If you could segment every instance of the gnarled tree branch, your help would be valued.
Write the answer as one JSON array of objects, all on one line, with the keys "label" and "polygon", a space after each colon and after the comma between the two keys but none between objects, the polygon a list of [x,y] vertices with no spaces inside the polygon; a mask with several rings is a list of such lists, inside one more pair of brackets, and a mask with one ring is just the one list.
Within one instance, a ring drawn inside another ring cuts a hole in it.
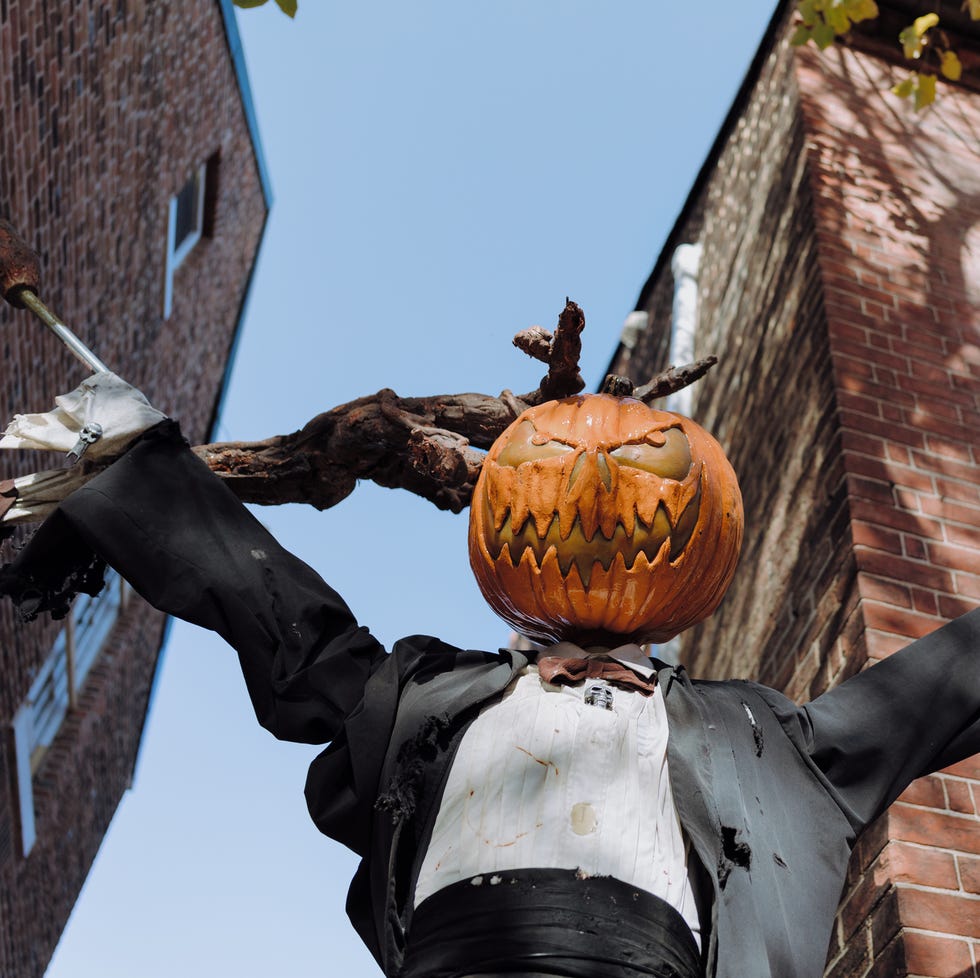
[{"label": "gnarled tree branch", "polygon": [[214,443],[193,449],[243,501],[267,505],[301,501],[322,510],[336,504],[352,492],[359,479],[369,479],[385,487],[406,489],[434,503],[438,508],[459,512],[468,505],[486,450],[519,414],[538,403],[578,393],[585,386],[578,369],[584,316],[577,304],[567,300],[554,335],[536,326],[519,334],[513,342],[529,355],[548,364],[548,371],[537,390],[518,396],[506,389],[497,397],[475,393],[402,398],[389,389],[343,404],[315,417],[300,430],[260,441]]},{"label": "gnarled tree branch", "polygon": [[459,512],[467,505],[482,462],[482,453],[516,416],[515,407],[493,396],[471,393],[404,399],[387,389],[337,407],[312,419],[299,431],[256,442],[227,442],[196,447],[195,451],[244,501],[268,505],[290,502],[306,502],[321,510],[337,504],[353,490],[358,479],[370,479],[385,487],[407,489],[433,502],[440,508]]},{"label": "gnarled tree branch", "polygon": [[713,355],[690,364],[678,367],[670,366],[647,384],[635,389],[633,396],[647,403],[662,397],[668,396],[694,383],[706,374],[708,370],[718,362],[718,357]]}]

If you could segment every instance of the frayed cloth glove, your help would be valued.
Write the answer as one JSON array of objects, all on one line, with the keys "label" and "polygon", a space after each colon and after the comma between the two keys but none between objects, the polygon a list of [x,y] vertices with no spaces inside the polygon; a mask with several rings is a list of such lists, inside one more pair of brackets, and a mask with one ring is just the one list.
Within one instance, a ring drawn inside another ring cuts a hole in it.
[{"label": "frayed cloth glove", "polygon": [[68,453],[71,461],[84,453],[85,465],[37,473],[0,483],[0,521],[6,525],[44,520],[61,501],[103,469],[107,463],[120,454],[141,434],[165,419],[165,415],[153,408],[145,396],[113,373],[101,372],[91,376],[72,392],[55,398],[55,408],[47,413],[16,415],[0,440],[0,449],[36,449]]},{"label": "frayed cloth glove", "polygon": [[105,468],[96,462],[58,470],[49,470],[0,482],[0,521],[4,526],[40,522],[47,518],[64,499]]},{"label": "frayed cloth glove", "polygon": [[75,450],[84,427],[94,424],[101,426],[102,435],[86,449],[86,458],[103,458],[117,455],[141,433],[165,419],[165,415],[153,408],[143,394],[111,372],[99,372],[88,378],[72,392],[55,398],[55,408],[47,413],[16,415],[0,440],[0,449],[13,448],[52,450],[67,453]]}]

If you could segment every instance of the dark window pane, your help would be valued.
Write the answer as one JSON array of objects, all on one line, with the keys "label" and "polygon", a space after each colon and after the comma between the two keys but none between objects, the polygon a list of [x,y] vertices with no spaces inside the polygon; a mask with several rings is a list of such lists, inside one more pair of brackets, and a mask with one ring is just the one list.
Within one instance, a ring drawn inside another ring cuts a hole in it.
[{"label": "dark window pane", "polygon": [[199,230],[200,222],[199,203],[200,199],[199,188],[199,174],[195,174],[184,186],[177,195],[176,222],[174,247],[177,248],[189,236]]}]

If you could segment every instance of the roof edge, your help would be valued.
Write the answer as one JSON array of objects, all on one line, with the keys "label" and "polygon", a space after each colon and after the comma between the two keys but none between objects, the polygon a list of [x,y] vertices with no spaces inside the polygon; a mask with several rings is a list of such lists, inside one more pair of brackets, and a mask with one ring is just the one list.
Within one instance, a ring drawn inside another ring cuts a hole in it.
[{"label": "roof edge", "polygon": [[669,261],[673,250],[672,246],[687,220],[717,163],[738,120],[742,113],[761,74],[764,64],[775,44],[778,25],[794,5],[796,0],[780,0],[767,26],[762,42],[756,52],[728,112],[675,222],[666,240],[652,272],[645,283],[637,300],[636,309],[641,309],[643,304],[665,264]]},{"label": "roof edge", "polygon": [[243,47],[232,0],[218,0],[225,29],[225,37],[232,60],[240,92],[242,105],[250,135],[254,154],[267,209],[272,207],[273,197],[271,180],[265,160]]},{"label": "roof edge", "polygon": [[[762,71],[765,62],[774,47],[779,25],[795,5],[795,0],[780,0],[767,26],[761,42],[749,66],[728,112],[673,225],[665,240],[654,267],[643,286],[635,303],[634,310],[642,310],[655,284],[659,279],[665,266],[670,260],[681,233],[714,169]],[[604,375],[611,372],[622,351],[622,344],[618,343]]]}]

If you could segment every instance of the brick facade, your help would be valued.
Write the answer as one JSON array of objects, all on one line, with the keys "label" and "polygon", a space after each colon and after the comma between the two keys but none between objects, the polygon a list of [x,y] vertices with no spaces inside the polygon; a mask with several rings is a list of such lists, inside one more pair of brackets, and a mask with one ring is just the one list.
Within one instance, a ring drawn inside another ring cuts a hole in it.
[{"label": "brick facade", "polygon": [[[774,685],[802,702],[980,603],[980,161],[980,93],[941,83],[939,105],[919,115],[887,93],[897,72],[870,50],[796,51],[785,43],[788,13],[785,5],[639,303],[651,325],[631,350],[621,346],[611,368],[643,382],[666,362],[671,300],[670,253],[679,243],[701,241],[697,355],[718,354],[722,361],[695,392],[693,415],[718,435],[739,474],[746,505],[747,537],[736,581],[717,615],[683,638],[683,657],[694,674],[707,677],[746,676]],[[980,974],[980,758],[916,783],[858,843],[827,960],[829,976],[964,978]]]},{"label": "brick facade", "polygon": [[[216,2],[121,0],[49,4],[43,0],[0,0],[0,217],[10,220],[43,257],[41,296],[114,370],[142,389],[159,408],[180,418],[188,437],[201,442],[209,433],[267,211],[262,175],[226,33],[223,4]],[[37,839],[28,856],[22,856],[11,723],[61,627],[59,623],[17,624],[9,607],[0,607],[0,961],[3,978],[35,978],[42,975],[114,811],[131,778],[165,620],[133,595],[92,669],[77,703],[32,778]],[[86,372],[29,314],[0,307],[0,340],[5,366],[0,398],[0,415],[49,408],[55,395],[73,388]],[[212,162],[207,209],[212,224],[175,273],[173,313],[164,319],[163,301],[169,201],[202,163]],[[52,466],[52,460],[2,458],[4,476]]]}]

